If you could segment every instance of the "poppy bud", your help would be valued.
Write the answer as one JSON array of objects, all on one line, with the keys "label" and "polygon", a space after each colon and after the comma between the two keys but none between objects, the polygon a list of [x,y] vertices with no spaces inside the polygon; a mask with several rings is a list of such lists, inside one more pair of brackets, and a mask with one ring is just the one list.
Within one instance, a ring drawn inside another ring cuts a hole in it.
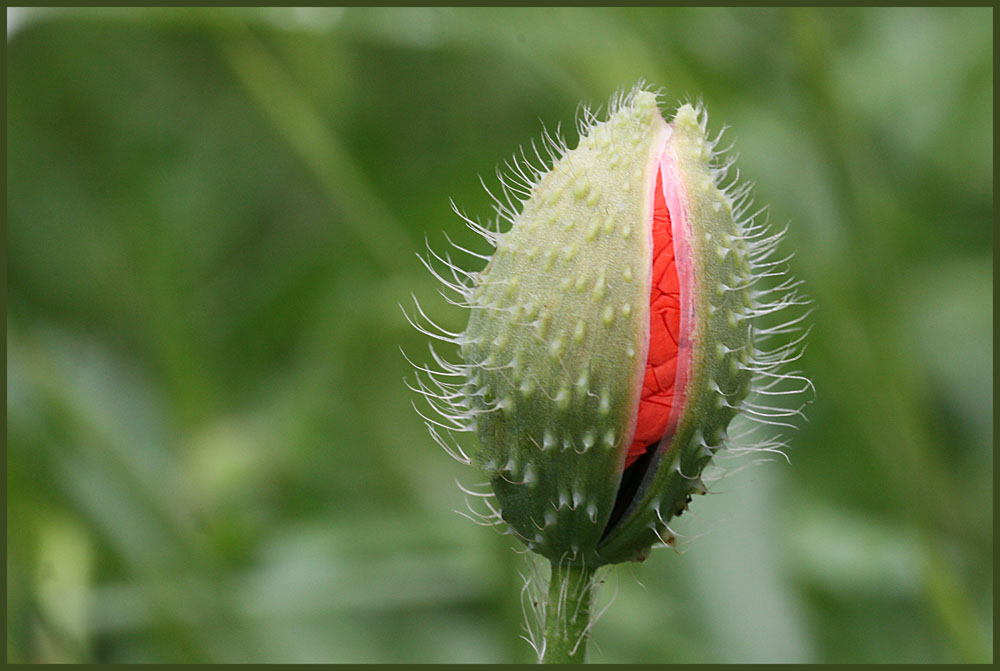
[{"label": "poppy bud", "polygon": [[[450,363],[434,353],[439,369],[425,368],[416,388],[441,415],[427,418],[432,435],[458,458],[484,470],[496,500],[486,521],[505,524],[529,549],[563,565],[591,567],[644,558],[653,545],[673,542],[666,525],[696,494],[705,493],[701,471],[727,439],[727,425],[741,410],[766,423],[795,412],[755,405],[747,400],[755,384],[766,391],[769,383],[804,379],[776,370],[791,357],[793,342],[767,353],[756,346],[755,318],[799,302],[786,294],[768,302],[754,282],[779,266],[768,259],[780,237],[743,216],[747,189],[722,188],[725,170],[705,132],[705,116],[690,105],[681,105],[670,124],[662,118],[655,95],[641,87],[615,101],[605,121],[585,112],[576,149],[547,138],[552,161],[539,167],[520,160],[504,185],[507,198],[496,198],[499,217],[495,230],[466,219],[495,249],[480,272],[465,270],[446,255],[431,254],[444,267],[426,260],[426,266],[454,292],[470,316],[464,333],[453,333],[428,325],[422,331],[459,347],[461,363]],[[472,458],[447,434],[453,431],[475,432],[479,445]],[[794,288],[787,282],[777,286],[779,292]],[[766,335],[787,332],[775,326]]]}]

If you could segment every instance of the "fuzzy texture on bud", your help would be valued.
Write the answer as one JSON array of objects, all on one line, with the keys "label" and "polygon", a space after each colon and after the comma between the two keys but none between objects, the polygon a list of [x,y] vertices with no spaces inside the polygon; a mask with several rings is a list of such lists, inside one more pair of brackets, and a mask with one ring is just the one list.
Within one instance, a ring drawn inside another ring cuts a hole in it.
[{"label": "fuzzy texture on bud", "polygon": [[[436,368],[421,365],[415,390],[425,397],[438,416],[423,415],[434,438],[459,460],[479,466],[489,478],[491,492],[468,492],[486,502],[483,524],[502,524],[531,550],[561,564],[593,566],[645,558],[653,545],[673,543],[668,521],[685,510],[692,495],[707,491],[700,474],[715,452],[727,443],[727,426],[738,412],[766,424],[786,424],[782,419],[802,412],[758,404],[755,397],[801,393],[811,386],[806,378],[780,369],[797,356],[797,339],[765,352],[761,341],[792,332],[803,317],[779,326],[755,328],[756,318],[802,303],[791,279],[760,290],[757,281],[783,274],[782,261],[770,260],[781,237],[746,215],[748,188],[725,184],[726,168],[706,134],[706,115],[685,103],[668,124],[662,117],[654,94],[639,87],[614,101],[604,121],[584,111],[577,148],[546,137],[550,161],[515,161],[497,204],[498,219],[492,228],[466,219],[495,249],[490,257],[457,248],[486,263],[477,273],[431,251],[425,263],[470,313],[466,331],[454,334],[429,323],[419,307],[415,325],[428,335],[458,346],[461,362],[452,364],[432,350]],[[475,432],[479,447],[470,459],[452,432]],[[776,450],[776,441],[752,445],[753,449]]]}]

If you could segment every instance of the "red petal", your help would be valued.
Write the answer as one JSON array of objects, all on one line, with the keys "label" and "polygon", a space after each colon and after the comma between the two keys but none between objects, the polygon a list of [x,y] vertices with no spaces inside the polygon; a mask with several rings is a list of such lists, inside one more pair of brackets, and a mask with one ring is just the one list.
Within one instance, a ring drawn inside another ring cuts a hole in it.
[{"label": "red petal", "polygon": [[663,193],[662,174],[658,170],[655,188],[652,235],[653,243],[652,282],[650,300],[650,332],[649,351],[634,437],[626,458],[625,467],[629,466],[651,446],[659,442],[668,428],[674,403],[683,403],[683,397],[675,398],[674,390],[678,360],[678,342],[680,331],[680,296],[670,215]]}]

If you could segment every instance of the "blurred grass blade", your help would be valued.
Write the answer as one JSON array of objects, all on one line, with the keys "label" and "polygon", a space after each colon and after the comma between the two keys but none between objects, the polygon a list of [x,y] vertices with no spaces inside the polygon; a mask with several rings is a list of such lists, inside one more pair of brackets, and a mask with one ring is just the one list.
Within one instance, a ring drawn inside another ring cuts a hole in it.
[{"label": "blurred grass blade", "polygon": [[281,66],[268,52],[262,42],[246,30],[238,29],[218,37],[221,53],[253,101],[272,124],[290,148],[304,163],[336,207],[344,213],[343,221],[384,272],[394,270],[402,258],[408,258],[415,248],[409,236],[386,206],[341,141],[325,123],[319,113],[300,92]]}]

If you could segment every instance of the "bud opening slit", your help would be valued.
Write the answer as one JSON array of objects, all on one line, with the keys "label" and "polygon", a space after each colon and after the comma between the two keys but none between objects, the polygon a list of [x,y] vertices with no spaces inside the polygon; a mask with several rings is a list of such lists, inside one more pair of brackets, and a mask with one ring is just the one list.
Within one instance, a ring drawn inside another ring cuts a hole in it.
[{"label": "bud opening slit", "polygon": [[684,233],[684,210],[679,191],[679,174],[667,148],[656,172],[652,218],[652,262],[649,304],[649,339],[643,384],[632,441],[627,452],[621,481],[612,514],[605,529],[605,534],[612,529],[624,514],[635,497],[660,447],[665,450],[674,434],[685,403],[685,390],[690,370],[692,317],[690,313],[691,265]]}]

